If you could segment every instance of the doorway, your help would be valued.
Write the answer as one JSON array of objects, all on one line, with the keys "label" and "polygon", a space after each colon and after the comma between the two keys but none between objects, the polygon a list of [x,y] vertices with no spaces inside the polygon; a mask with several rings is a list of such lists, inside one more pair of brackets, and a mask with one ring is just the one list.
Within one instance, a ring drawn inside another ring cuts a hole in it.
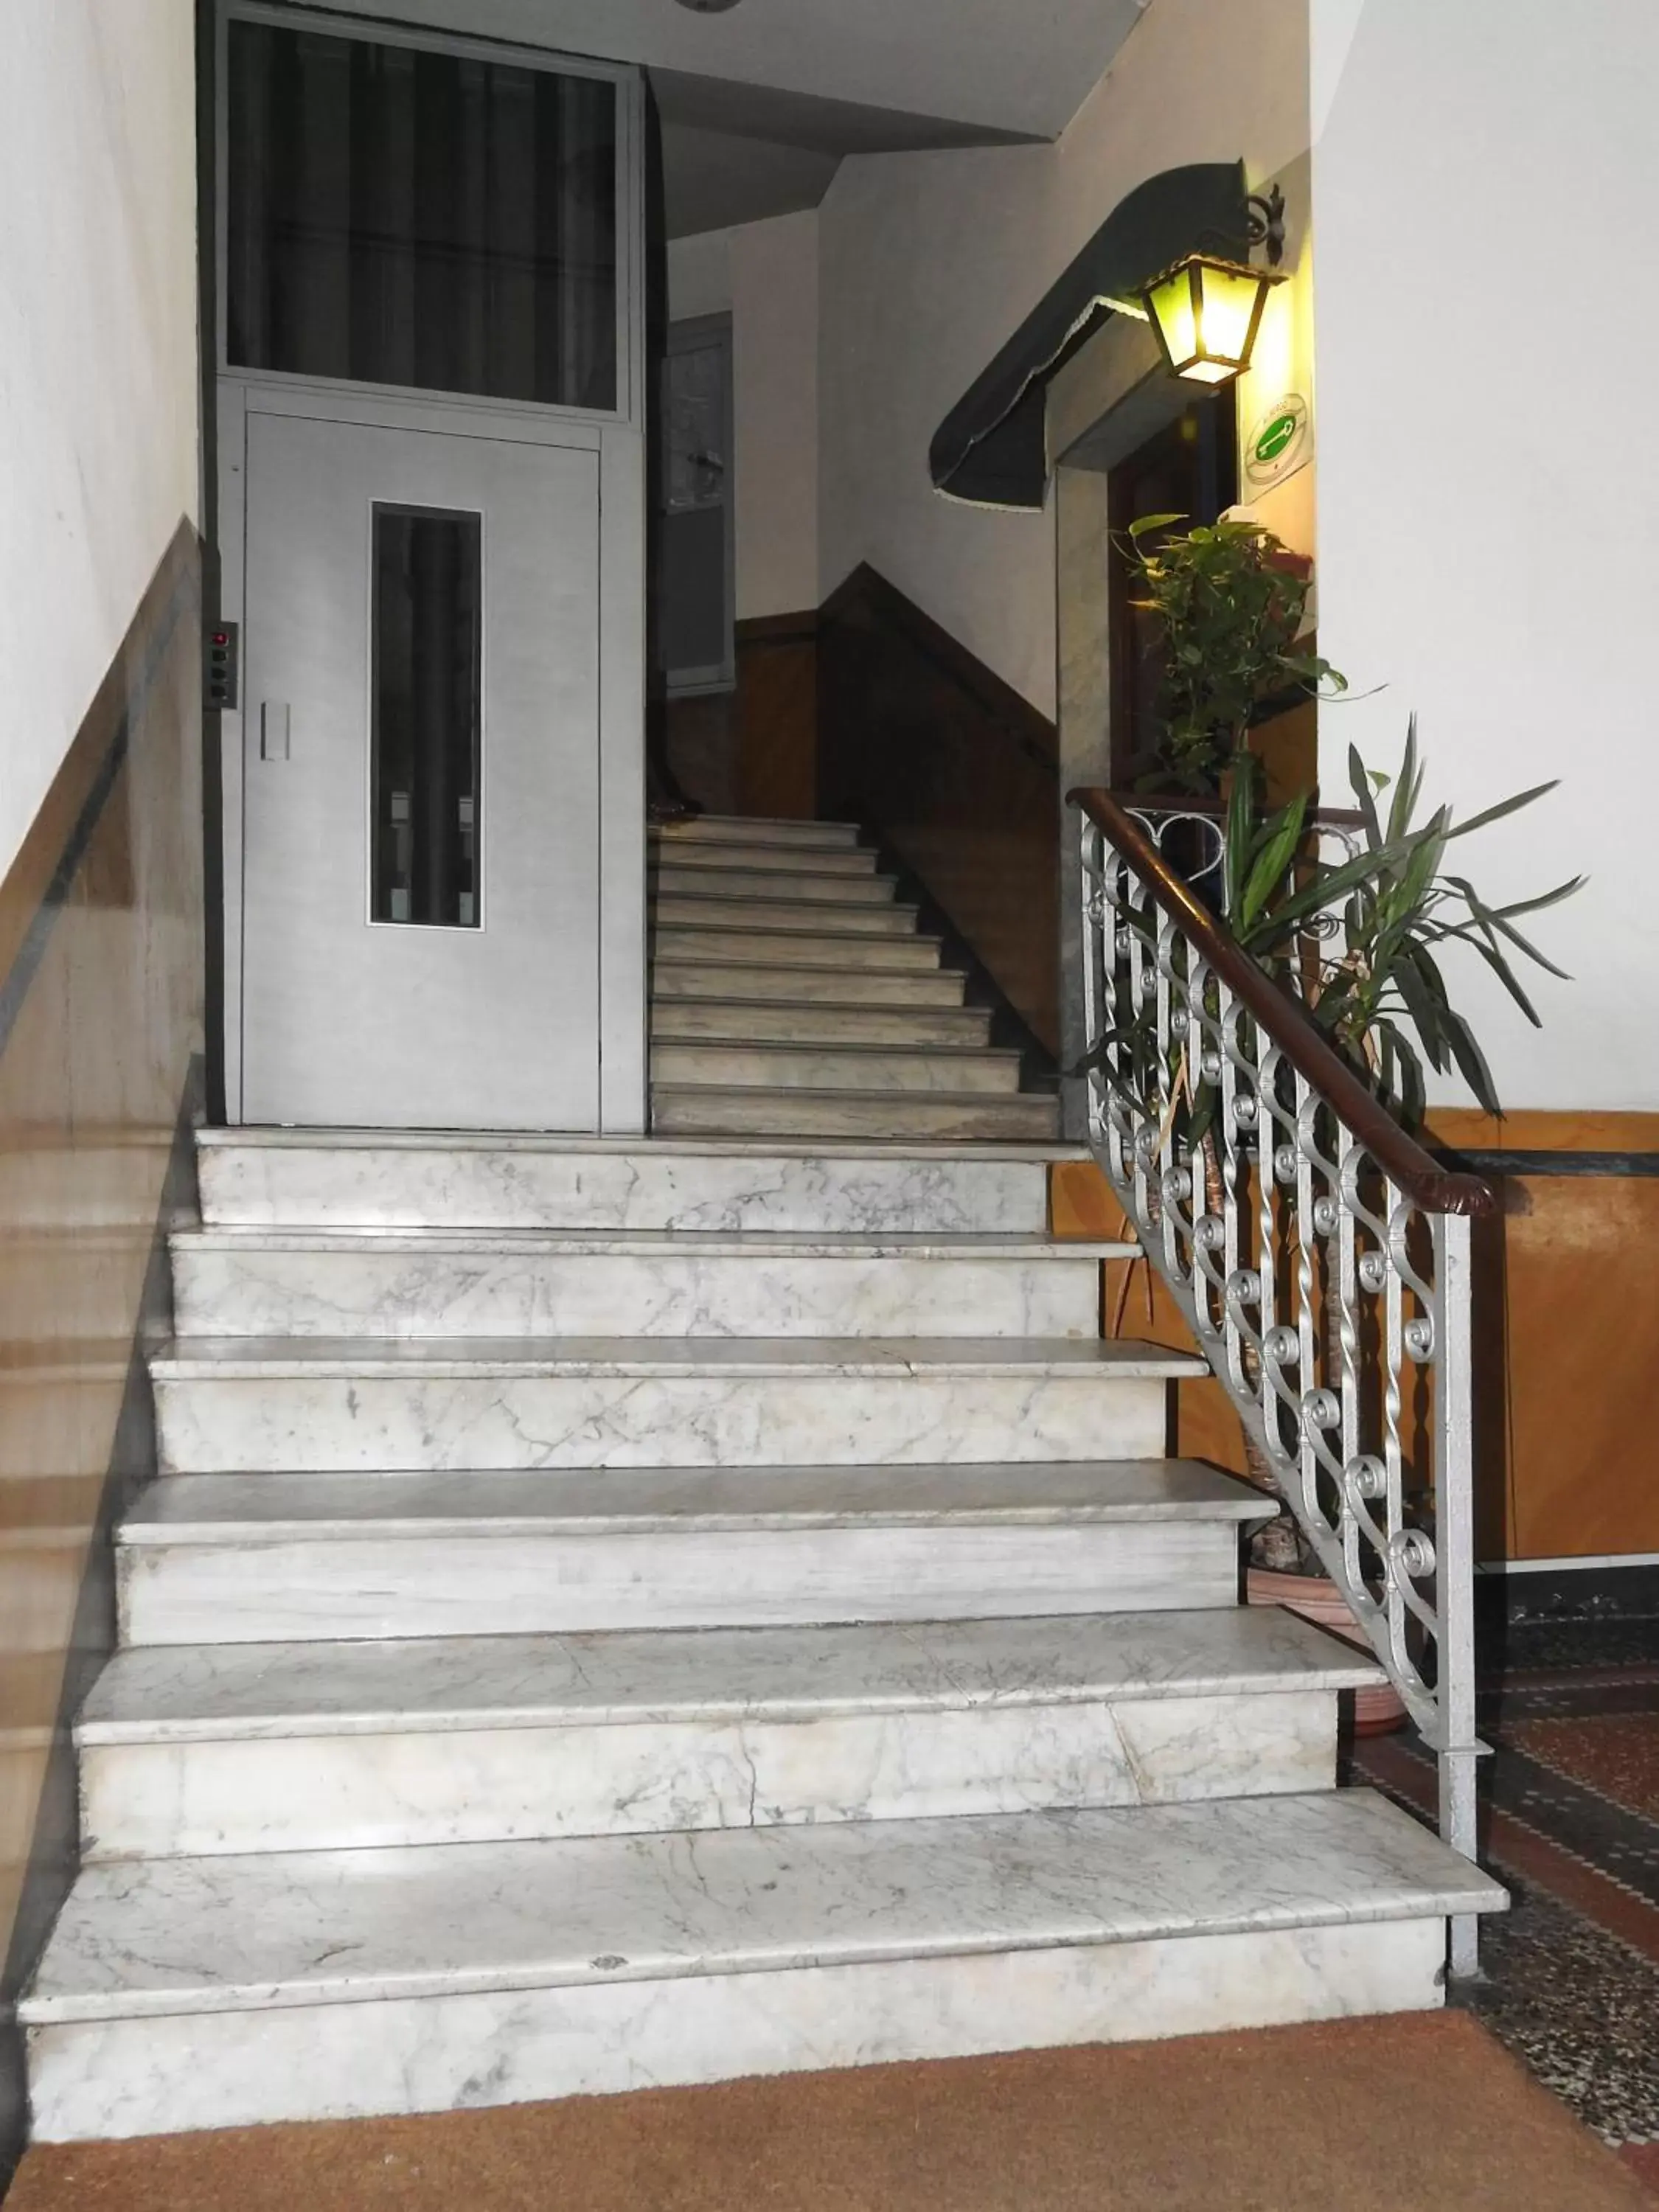
[{"label": "doorway", "polygon": [[241,695],[224,720],[227,1109],[231,1121],[322,1126],[636,1132],[645,1127],[644,703],[645,577],[641,83],[630,69],[243,0],[222,0],[218,52],[219,471],[224,622],[242,625]]}]

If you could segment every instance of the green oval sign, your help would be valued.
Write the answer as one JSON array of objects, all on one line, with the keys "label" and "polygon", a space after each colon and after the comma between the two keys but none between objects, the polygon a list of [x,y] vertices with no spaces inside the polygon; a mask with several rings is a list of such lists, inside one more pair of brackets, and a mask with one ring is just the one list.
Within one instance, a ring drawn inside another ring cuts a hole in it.
[{"label": "green oval sign", "polygon": [[1251,484],[1265,487],[1275,483],[1297,467],[1306,457],[1306,441],[1309,428],[1309,411],[1306,400],[1297,392],[1285,392],[1258,419],[1245,446],[1245,472]]},{"label": "green oval sign", "polygon": [[1285,448],[1295,436],[1299,423],[1295,412],[1285,411],[1273,417],[1261,432],[1255,447],[1255,457],[1260,463],[1275,459]]}]

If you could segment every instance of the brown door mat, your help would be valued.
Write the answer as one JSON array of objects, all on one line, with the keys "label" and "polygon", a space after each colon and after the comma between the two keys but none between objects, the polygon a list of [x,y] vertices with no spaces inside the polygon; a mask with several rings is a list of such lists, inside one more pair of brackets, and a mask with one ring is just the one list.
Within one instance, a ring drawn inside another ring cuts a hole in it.
[{"label": "brown door mat", "polygon": [[1467,2014],[1450,2013],[1373,2019],[1249,2033],[790,2076],[431,2117],[242,2130],[114,2143],[37,2147],[26,2156],[4,2212],[1652,2212],[1655,2200],[1613,2154],[1587,2132]]}]

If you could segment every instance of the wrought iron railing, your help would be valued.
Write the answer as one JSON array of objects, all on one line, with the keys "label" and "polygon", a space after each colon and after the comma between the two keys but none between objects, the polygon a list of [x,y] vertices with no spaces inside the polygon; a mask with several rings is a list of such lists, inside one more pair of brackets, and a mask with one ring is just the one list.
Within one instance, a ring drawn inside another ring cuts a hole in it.
[{"label": "wrought iron railing", "polygon": [[[1082,813],[1085,1053],[1090,1142],[1150,1256],[1240,1414],[1255,1460],[1292,1512],[1311,1552],[1340,1591],[1439,1765],[1441,1833],[1455,1850],[1476,1857],[1470,1349],[1470,1223],[1497,1203],[1484,1182],[1443,1170],[1389,1115],[1296,1002],[1227,934],[1206,902],[1203,878],[1224,866],[1218,834],[1177,873],[1158,848],[1172,819],[1202,822],[1203,809],[1175,813],[1091,789],[1071,794]],[[1476,1923],[1453,1921],[1450,1971],[1476,1971]]]}]

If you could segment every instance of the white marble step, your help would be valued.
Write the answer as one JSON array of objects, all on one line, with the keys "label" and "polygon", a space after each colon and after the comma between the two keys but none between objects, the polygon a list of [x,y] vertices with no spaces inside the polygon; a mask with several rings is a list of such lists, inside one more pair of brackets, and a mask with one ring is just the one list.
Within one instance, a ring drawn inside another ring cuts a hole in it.
[{"label": "white marble step", "polygon": [[1011,1462],[1153,1457],[1164,1449],[1168,1382],[1208,1372],[1200,1360],[1162,1348],[1116,1340],[927,1339],[630,1340],[602,1338],[550,1342],[294,1339],[179,1341],[151,1364],[161,1461],[167,1472],[325,1470],[410,1471],[461,1468],[709,1467]]},{"label": "white marble step", "polygon": [[763,1139],[621,1139],[207,1129],[198,1133],[198,1167],[204,1219],[221,1225],[720,1231],[1041,1234],[1047,1227],[1049,1163],[1086,1158],[1081,1148],[1051,1143],[1026,1147],[998,1145],[787,1143]]},{"label": "white marble step", "polygon": [[860,933],[802,920],[784,927],[765,926],[751,919],[749,926],[718,925],[703,913],[692,924],[659,915],[650,943],[653,960],[811,968],[845,975],[862,970],[922,972],[939,969],[940,939],[915,933],[894,935]]},{"label": "white marble step", "polygon": [[690,845],[702,846],[740,844],[758,840],[768,844],[796,847],[856,848],[861,834],[857,824],[784,818],[724,817],[704,815],[683,823],[652,826],[649,837],[664,850]]},{"label": "white marble step", "polygon": [[143,1494],[117,1533],[122,1641],[136,1645],[564,1632],[994,1617],[1235,1606],[1238,1594],[1238,1525],[1267,1510],[1259,1492],[1196,1463],[1146,1461],[1038,1465],[672,1469],[368,1475],[362,1472],[164,1477]]},{"label": "white marble step", "polygon": [[822,873],[790,863],[788,854],[781,853],[771,866],[682,866],[665,858],[651,871],[651,880],[656,896],[711,897],[724,901],[775,902],[793,906],[803,901],[814,904],[891,906],[896,893],[896,879],[891,876],[846,871]]},{"label": "white marble step", "polygon": [[653,1086],[704,1085],[723,1089],[794,1089],[830,1091],[1012,1095],[1018,1091],[1021,1062],[1018,1050],[945,1045],[908,1049],[890,1045],[748,1043],[738,1036],[722,1038],[665,1042],[653,1048],[649,1061]]},{"label": "white marble step", "polygon": [[19,2013],[28,2033],[34,2135],[41,2141],[487,2104],[764,2072],[1170,2033],[1437,2004],[1444,1915],[1498,1908],[1503,1893],[1397,1809],[1368,1792],[1342,1791],[1149,1807],[646,1836],[190,1859],[88,1867],[78,1877]]},{"label": "white marble step", "polygon": [[855,1336],[1098,1337],[1101,1261],[1133,1255],[1133,1246],[1040,1238],[672,1232],[309,1231],[215,1228],[178,1233],[171,1239],[176,1326],[180,1336],[557,1337]]},{"label": "white marble step", "polygon": [[1059,1100],[1042,1094],[787,1089],[656,1082],[651,1093],[653,1130],[661,1136],[749,1133],[773,1137],[866,1137],[878,1141],[928,1139],[1036,1143],[1059,1137]]},{"label": "white marble step", "polygon": [[85,1859],[380,1846],[860,1819],[888,1820],[1248,1795],[1328,1787],[1334,1772],[1338,1693],[1380,1680],[1380,1668],[1278,1607],[825,1626],[126,1649],[104,1670],[76,1724]]},{"label": "white marble step", "polygon": [[[810,875],[813,878],[874,874],[878,859],[875,849],[865,847],[815,846],[805,849],[798,843],[757,836],[741,842],[689,842],[684,840],[654,841],[651,856],[660,865],[689,871],[757,870],[763,872]],[[758,834],[767,826],[758,823],[753,826]]]},{"label": "white marble step", "polygon": [[794,1004],[822,1001],[872,1008],[961,1009],[967,980],[958,972],[943,969],[887,972],[864,969],[763,966],[658,957],[650,969],[653,1006],[660,1012],[670,1002],[711,1000],[732,1002],[784,1000]]},{"label": "white marble step", "polygon": [[950,1046],[982,1050],[989,1045],[990,1010],[951,1006],[842,1004],[831,1000],[794,1000],[781,994],[748,1000],[721,1000],[711,997],[653,999],[649,1027],[653,1046],[676,1040],[742,1037],[751,1042],[779,1042],[819,1046],[835,1044],[900,1047]]},{"label": "white marble step", "polygon": [[867,906],[848,901],[827,901],[799,894],[775,898],[725,896],[711,890],[692,894],[663,891],[651,898],[650,911],[659,933],[682,927],[703,927],[714,930],[782,930],[900,938],[915,936],[919,909],[890,902]]}]

